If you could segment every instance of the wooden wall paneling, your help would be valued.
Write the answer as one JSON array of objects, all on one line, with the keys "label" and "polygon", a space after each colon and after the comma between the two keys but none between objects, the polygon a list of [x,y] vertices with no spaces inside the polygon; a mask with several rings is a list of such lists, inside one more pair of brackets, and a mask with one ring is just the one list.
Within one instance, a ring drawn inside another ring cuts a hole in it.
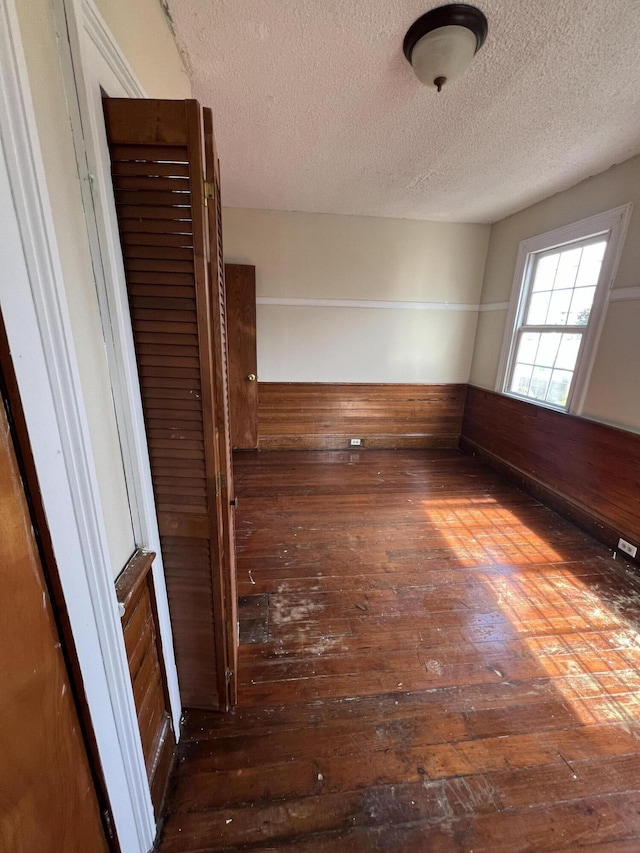
[{"label": "wooden wall paneling", "polygon": [[362,438],[364,448],[377,449],[409,448],[454,448],[458,446],[467,385],[287,383],[259,383],[259,448],[264,450],[309,449],[348,449],[350,437]]},{"label": "wooden wall paneling", "polygon": [[256,331],[256,267],[249,265],[225,264],[225,273],[228,321],[230,416],[231,436],[233,449],[254,450],[258,448],[258,397]]},{"label": "wooden wall paneling", "polygon": [[116,581],[116,592],[118,600],[124,611],[121,618],[146,768],[151,790],[156,819],[161,818],[163,801],[167,788],[176,742],[171,722],[169,697],[163,661],[151,568],[155,554],[138,549]]},{"label": "wooden wall paneling", "polygon": [[227,701],[231,706],[237,703],[238,632],[235,541],[235,496],[231,450],[229,380],[228,332],[224,261],[223,256],[220,173],[215,141],[211,109],[203,109],[207,198],[207,211],[211,244],[210,265],[211,296],[214,303],[211,322],[213,355],[216,373],[215,392],[215,404],[219,415],[216,438],[220,477],[217,483],[217,507],[222,526],[222,584],[224,599],[224,614],[225,673],[227,685]]},{"label": "wooden wall paneling", "polygon": [[620,536],[640,546],[640,436],[629,432],[493,392],[469,386],[460,445],[468,451],[476,453],[504,473],[516,478],[523,487],[582,526],[610,547],[615,548]]},{"label": "wooden wall paneling", "polygon": [[210,229],[205,211],[204,138],[201,108],[196,101],[152,101],[105,99],[105,117],[111,157],[115,197],[149,450],[181,692],[184,706],[223,709],[227,707],[223,570],[223,534],[217,513],[219,465],[217,449],[218,412],[216,405],[212,321],[217,306],[209,283]]}]

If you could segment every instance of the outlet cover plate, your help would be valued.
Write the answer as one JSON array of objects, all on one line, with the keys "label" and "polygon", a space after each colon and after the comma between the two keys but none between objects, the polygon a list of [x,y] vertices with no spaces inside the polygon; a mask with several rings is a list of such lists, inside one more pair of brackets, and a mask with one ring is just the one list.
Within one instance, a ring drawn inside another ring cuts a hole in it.
[{"label": "outlet cover plate", "polygon": [[633,558],[635,558],[637,554],[637,546],[635,546],[623,539],[619,537],[618,546],[619,549]]}]

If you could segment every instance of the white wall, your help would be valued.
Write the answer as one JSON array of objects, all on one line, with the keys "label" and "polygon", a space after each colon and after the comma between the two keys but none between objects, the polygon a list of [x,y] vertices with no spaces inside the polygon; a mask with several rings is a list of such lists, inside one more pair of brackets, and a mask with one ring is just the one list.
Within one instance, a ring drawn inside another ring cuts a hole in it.
[{"label": "white wall", "polygon": [[[80,372],[111,557],[113,577],[120,572],[135,548],[135,544],[95,284],[93,274],[78,175],[58,53],[56,28],[50,0],[17,0],[17,8],[57,237]],[[138,0],[134,5],[118,0],[100,0],[100,9],[113,29],[126,43],[125,54],[135,73],[143,77],[154,96],[189,97],[188,82],[176,47],[157,0]]]},{"label": "white wall", "polygon": [[[259,379],[265,381],[439,383],[468,381],[489,230],[485,225],[439,223],[379,218],[233,209],[222,211],[225,262],[255,264],[258,302],[257,330]],[[305,304],[291,304],[291,300],[305,300]],[[373,308],[371,302],[389,303]]]},{"label": "white wall", "polygon": [[[633,203],[634,207],[613,290],[613,299],[609,304],[583,411],[583,416],[640,432],[640,270],[640,157],[636,157],[494,224],[491,229],[482,294],[483,304],[508,302],[510,295],[519,243],[528,238],[629,202]],[[495,385],[503,333],[507,314],[506,310],[480,313],[470,380],[472,384],[492,389]]]},{"label": "white wall", "polygon": [[191,98],[190,80],[161,6],[160,0],[93,0],[131,66],[138,79],[150,98],[175,99]]}]

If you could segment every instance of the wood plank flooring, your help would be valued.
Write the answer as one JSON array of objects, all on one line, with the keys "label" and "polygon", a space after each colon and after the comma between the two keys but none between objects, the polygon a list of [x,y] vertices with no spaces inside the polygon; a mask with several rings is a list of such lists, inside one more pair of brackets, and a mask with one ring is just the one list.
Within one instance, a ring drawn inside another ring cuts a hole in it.
[{"label": "wood plank flooring", "polygon": [[236,459],[239,594],[249,623],[240,655],[239,707],[227,715],[188,710],[160,846],[161,853],[241,850],[316,853],[349,851],[506,853],[583,850],[592,853],[640,851],[640,585],[631,568],[584,534],[468,456],[455,451],[245,453]]}]

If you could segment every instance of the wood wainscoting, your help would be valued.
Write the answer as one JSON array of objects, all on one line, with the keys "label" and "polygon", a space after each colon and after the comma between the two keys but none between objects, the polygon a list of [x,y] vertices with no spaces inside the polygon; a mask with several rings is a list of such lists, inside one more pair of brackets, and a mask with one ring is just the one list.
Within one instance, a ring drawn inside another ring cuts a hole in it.
[{"label": "wood wainscoting", "polygon": [[461,447],[477,454],[500,471],[515,478],[521,486],[545,503],[571,519],[610,547],[616,548],[620,535],[636,545],[640,545],[640,435],[478,388],[469,385],[462,430]]},{"label": "wood wainscoting", "polygon": [[364,449],[389,449],[454,448],[458,446],[467,386],[462,384],[357,384],[335,383],[259,383],[258,419],[259,423],[258,447],[262,450],[325,450],[348,449],[350,438],[361,438]]},{"label": "wood wainscoting", "polygon": [[119,603],[124,610],[121,620],[145,762],[156,819],[160,817],[176,745],[170,714],[170,707],[158,627],[153,578],[151,567],[156,554],[138,549],[116,581],[116,592]]}]

